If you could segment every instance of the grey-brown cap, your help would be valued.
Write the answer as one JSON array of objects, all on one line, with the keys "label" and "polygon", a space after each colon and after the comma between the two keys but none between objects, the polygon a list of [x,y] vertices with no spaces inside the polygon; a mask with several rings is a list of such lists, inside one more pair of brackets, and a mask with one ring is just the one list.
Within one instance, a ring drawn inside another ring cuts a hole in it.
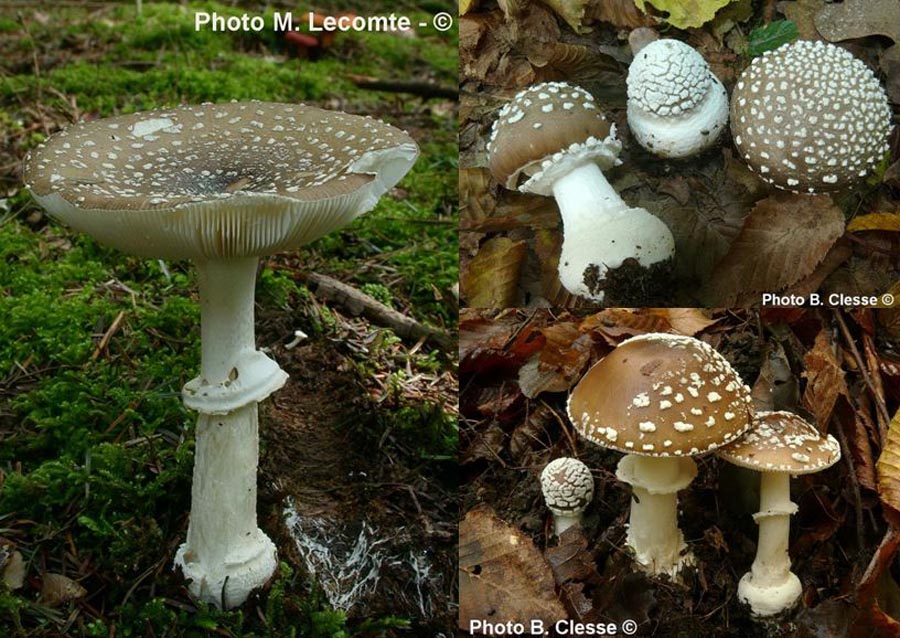
[{"label": "grey-brown cap", "polygon": [[51,215],[111,246],[141,256],[177,259],[258,256],[299,246],[344,225],[368,209],[409,171],[418,153],[416,144],[405,132],[371,118],[295,104],[238,102],[176,107],[79,123],[53,136],[25,159],[24,181],[36,199]]},{"label": "grey-brown cap", "polygon": [[555,514],[564,516],[582,512],[589,504],[593,498],[594,484],[593,477],[589,469],[584,463],[577,459],[569,457],[561,457],[550,462],[543,470],[541,474],[541,487],[548,508]]},{"label": "grey-brown cap", "polygon": [[733,464],[761,472],[782,472],[794,475],[818,472],[836,463],[841,457],[840,445],[832,435],[822,436],[814,426],[795,414],[785,411],[773,411],[756,413],[753,428],[740,439],[718,450],[718,455]]},{"label": "grey-brown cap", "polygon": [[588,163],[596,163],[602,170],[616,165],[622,143],[615,137],[615,128],[603,115],[591,94],[582,88],[559,82],[536,84],[520,92],[501,109],[493,126],[488,146],[490,169],[495,179],[506,188],[548,196],[552,194],[552,182],[576,167]]},{"label": "grey-brown cap", "polygon": [[731,126],[736,147],[749,166],[763,180],[780,188],[797,192],[823,192],[837,190],[865,176],[881,161],[888,149],[888,138],[892,125],[892,114],[886,93],[872,71],[860,60],[840,47],[819,41],[797,41],[767,52],[754,60],[738,79],[731,101]]},{"label": "grey-brown cap", "polygon": [[649,333],[626,340],[588,371],[573,390],[568,400],[568,415],[579,434],[599,445],[627,453],[650,456],[691,456],[709,452],[739,437],[751,427],[751,401],[749,389],[724,357],[708,344],[692,337],[659,333]]}]

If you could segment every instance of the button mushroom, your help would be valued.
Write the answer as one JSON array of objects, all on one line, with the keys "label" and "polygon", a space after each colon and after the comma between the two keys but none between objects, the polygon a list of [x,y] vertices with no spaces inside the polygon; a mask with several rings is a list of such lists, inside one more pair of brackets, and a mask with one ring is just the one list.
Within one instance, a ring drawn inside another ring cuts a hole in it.
[{"label": "button mushroom", "polygon": [[755,59],[739,78],[732,96],[731,111],[731,128],[736,147],[751,169],[763,180],[781,189],[806,193],[837,191],[866,176],[883,158],[888,149],[888,138],[892,125],[892,114],[886,93],[871,70],[847,51],[837,46],[819,41],[796,41],[767,52]]},{"label": "button mushroom", "polygon": [[558,269],[561,283],[570,293],[602,302],[608,272],[631,260],[646,268],[673,258],[675,248],[672,234],[664,223],[644,209],[629,207],[608,183],[601,170],[617,165],[621,144],[616,138],[615,127],[601,113],[592,95],[583,89],[563,83],[542,83],[523,90],[501,109],[493,127],[488,148],[491,172],[497,181],[506,188],[547,196],[553,195],[560,209],[564,233]]},{"label": "button mushroom", "polygon": [[733,464],[760,472],[760,511],[753,516],[759,527],[759,538],[756,556],[750,571],[741,578],[738,589],[738,597],[750,606],[756,616],[769,616],[777,614],[793,606],[801,595],[802,589],[799,579],[790,569],[791,564],[788,552],[790,517],[798,508],[790,499],[790,476],[812,473],[826,469],[838,461],[841,455],[837,441],[831,436],[822,437],[815,427],[794,414],[783,411],[757,413],[753,428],[742,438],[718,450],[718,455]]},{"label": "button mushroom", "polygon": [[706,343],[687,336],[652,333],[627,339],[590,369],[574,388],[568,403],[568,415],[580,435],[601,446],[627,454],[619,463],[616,477],[632,486],[633,491],[627,540],[639,566],[650,574],[667,574],[673,577],[692,559],[685,555],[686,545],[677,520],[677,492],[687,487],[696,475],[696,464],[690,457],[707,453],[739,437],[751,427],[751,402],[749,389],[723,356]]},{"label": "button mushroom", "polygon": [[300,105],[251,102],[180,107],[79,123],[55,135],[26,159],[24,180],[37,202],[57,219],[115,248],[144,257],[196,260],[199,276],[202,350],[200,375],[183,386],[184,404],[198,411],[191,517],[186,541],[175,556],[196,597],[224,608],[241,604],[253,589],[265,583],[276,568],[276,546],[256,525],[256,472],[258,460],[257,404],[285,383],[287,376],[274,361],[256,349],[254,333],[254,288],[258,257],[305,244],[347,223],[374,206],[379,197],[404,176],[417,156],[417,146],[404,132],[372,119]]},{"label": "button mushroom", "polygon": [[672,39],[661,39],[648,44],[638,51],[629,68],[627,80],[627,112],[629,127],[639,144],[656,155],[667,158],[683,158],[697,153],[711,146],[726,127],[729,111],[727,92],[701,55],[686,43]]},{"label": "button mushroom", "polygon": [[566,530],[574,525],[580,525],[582,514],[590,503],[593,497],[594,485],[593,478],[589,468],[577,458],[563,457],[554,460],[545,467],[540,476],[542,491],[547,505],[554,517],[554,529],[556,535],[560,535]]}]

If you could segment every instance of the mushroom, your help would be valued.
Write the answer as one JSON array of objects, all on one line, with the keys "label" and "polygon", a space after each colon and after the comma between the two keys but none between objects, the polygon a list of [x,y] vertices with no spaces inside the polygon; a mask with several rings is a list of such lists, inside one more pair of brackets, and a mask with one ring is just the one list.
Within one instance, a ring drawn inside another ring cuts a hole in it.
[{"label": "mushroom", "polygon": [[646,45],[637,52],[629,68],[627,80],[627,111],[628,123],[632,133],[642,147],[663,158],[683,158],[697,153],[713,145],[726,126],[728,119],[728,98],[726,90],[702,56],[688,44],[675,39],[660,39]]},{"label": "mushroom", "polygon": [[607,273],[622,266],[629,259],[646,268],[673,258],[675,248],[672,234],[664,223],[644,209],[629,207],[608,183],[602,171],[618,164],[621,142],[616,139],[615,128],[600,111],[592,95],[582,88],[562,83],[542,83],[523,90],[501,109],[492,130],[488,148],[491,172],[497,181],[506,188],[547,196],[553,195],[560,209],[564,232],[558,270],[561,283],[570,293],[600,302],[604,297]]},{"label": "mushroom", "polygon": [[590,469],[578,459],[567,457],[561,457],[550,462],[543,470],[540,477],[542,491],[547,505],[554,517],[554,529],[557,536],[574,525],[580,525],[582,514],[593,498],[594,484]]},{"label": "mushroom", "polygon": [[24,180],[37,202],[59,220],[115,248],[144,257],[195,260],[199,273],[202,354],[200,374],[182,388],[183,403],[198,412],[191,514],[186,542],[179,548],[175,561],[190,582],[193,595],[223,608],[240,605],[253,589],[267,582],[276,565],[276,547],[256,523],[256,473],[258,461],[258,404],[287,381],[287,373],[256,347],[254,333],[254,289],[258,257],[305,244],[347,223],[368,209],[409,170],[417,155],[416,143],[402,131],[372,119],[300,105],[251,102],[179,107],[79,123],[53,136],[25,160]]},{"label": "mushroom", "polygon": [[772,616],[793,606],[801,596],[802,588],[799,579],[790,569],[791,565],[788,551],[790,518],[797,510],[797,505],[790,500],[790,476],[812,473],[826,469],[837,462],[841,456],[839,443],[830,434],[823,438],[814,426],[794,414],[784,411],[756,413],[753,429],[742,438],[718,450],[718,455],[732,464],[760,472],[760,511],[753,516],[760,528],[757,553],[751,568],[739,581],[738,597],[750,606],[754,616]]},{"label": "mushroom", "polygon": [[767,52],[753,60],[740,76],[732,96],[731,127],[737,151],[762,180],[779,188],[799,193],[829,192],[841,189],[866,176],[883,158],[889,148],[888,139],[892,126],[892,114],[887,95],[872,71],[861,61],[840,47],[819,41],[796,41]]},{"label": "mushroom", "polygon": [[603,447],[626,453],[618,464],[617,477],[633,487],[627,542],[640,568],[652,574],[666,574],[673,577],[691,560],[677,520],[677,492],[687,487],[696,475],[696,464],[690,457],[707,453],[739,437],[751,427],[751,406],[750,391],[726,359],[709,345],[692,337],[658,333],[650,333],[628,339],[588,370],[571,393],[568,403],[568,415],[580,435]]}]

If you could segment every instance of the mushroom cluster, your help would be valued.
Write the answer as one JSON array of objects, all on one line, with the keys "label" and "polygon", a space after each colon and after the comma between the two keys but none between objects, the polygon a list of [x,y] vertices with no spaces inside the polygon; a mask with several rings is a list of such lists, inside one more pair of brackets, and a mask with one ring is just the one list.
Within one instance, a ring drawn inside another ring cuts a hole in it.
[{"label": "mushroom cluster", "polygon": [[740,76],[732,96],[731,127],[736,148],[752,170],[762,179],[778,188],[805,193],[825,192],[838,190],[867,175],[881,161],[888,149],[888,138],[892,125],[892,114],[887,95],[874,74],[863,62],[841,47],[819,41],[796,41],[767,52],[754,60]]},{"label": "mushroom cluster", "polygon": [[646,45],[636,54],[629,68],[627,80],[627,113],[629,128],[640,145],[656,155],[667,158],[683,158],[697,153],[712,146],[725,128],[728,120],[728,99],[726,90],[719,79],[713,74],[704,58],[688,44],[672,39],[660,39]]},{"label": "mushroom cluster", "polygon": [[201,373],[183,387],[183,403],[198,412],[192,503],[187,539],[177,552],[176,563],[190,582],[190,590],[202,600],[224,608],[240,605],[253,589],[267,582],[276,567],[276,546],[256,524],[256,472],[258,461],[258,404],[288,380],[276,362],[256,348],[254,332],[254,292],[258,257],[305,244],[354,220],[405,175],[417,157],[417,145],[406,133],[376,120],[302,105],[251,102],[178,107],[80,123],[54,135],[26,159],[24,179],[35,200],[57,219],[115,248],[144,257],[195,260],[199,273],[201,316]]},{"label": "mushroom cluster", "polygon": [[497,182],[509,189],[554,197],[559,207],[564,231],[558,270],[561,283],[570,293],[600,302],[604,299],[608,273],[630,260],[645,268],[670,260],[674,255],[674,239],[668,227],[645,209],[629,207],[605,178],[602,171],[617,165],[622,143],[616,138],[615,126],[606,119],[592,95],[583,89],[563,83],[542,83],[523,90],[501,109],[492,130],[488,146],[490,169]]},{"label": "mushroom cluster", "polygon": [[636,562],[649,573],[676,576],[683,566],[691,561],[677,518],[677,492],[687,487],[696,475],[696,464],[691,457],[709,453],[743,435],[752,425],[750,391],[726,359],[708,344],[692,337],[660,333],[650,333],[627,339],[587,372],[572,391],[568,403],[568,416],[579,434],[597,445],[625,453],[618,466],[617,477],[632,486],[633,493],[626,544],[633,550]]}]

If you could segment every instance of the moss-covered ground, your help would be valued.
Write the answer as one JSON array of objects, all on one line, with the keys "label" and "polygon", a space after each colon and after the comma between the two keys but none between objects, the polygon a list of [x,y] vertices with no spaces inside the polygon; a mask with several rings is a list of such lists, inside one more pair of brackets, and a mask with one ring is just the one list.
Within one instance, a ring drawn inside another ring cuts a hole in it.
[{"label": "moss-covered ground", "polygon": [[[451,494],[455,474],[455,355],[399,341],[390,331],[330,309],[303,286],[302,272],[315,271],[348,283],[424,323],[455,330],[456,310],[450,288],[457,281],[456,190],[456,103],[359,89],[348,74],[456,85],[457,32],[418,28],[414,37],[385,33],[344,33],[314,60],[300,56],[270,28],[272,10],[246,2],[240,8],[212,3],[144,3],[139,15],[135,4],[91,3],[6,4],[0,11],[0,540],[22,553],[27,567],[25,586],[11,592],[0,583],[0,636],[361,636],[435,634],[447,627],[447,613],[420,617],[376,603],[374,614],[334,611],[288,551],[282,552],[281,571],[270,586],[239,611],[221,612],[195,603],[170,565],[185,532],[190,500],[194,415],[181,406],[180,389],[199,367],[199,334],[195,276],[190,264],[140,260],[104,247],[44,216],[21,184],[21,160],[30,149],[72,121],[177,104],[250,99],[309,103],[378,117],[411,132],[422,152],[410,174],[367,216],[297,252],[265,259],[257,290],[258,342],[301,369],[298,351],[283,348],[297,329],[309,334],[309,345],[357,383],[351,399],[370,413],[361,423],[325,424],[360,437],[376,464],[380,458],[424,478],[409,489]],[[401,13],[418,22],[441,10],[456,15],[455,3],[437,0],[419,4],[319,2],[322,13],[351,9],[361,14]],[[267,28],[258,34],[194,31],[195,10],[265,16]],[[53,605],[39,595],[47,573],[66,575],[87,591],[75,600]],[[275,538],[279,503],[277,490],[261,485],[260,523]],[[429,509],[430,499],[418,499],[427,524],[438,530],[456,522],[452,504]],[[276,484],[281,479],[267,462],[277,441],[267,437],[263,421],[262,476]]]}]

